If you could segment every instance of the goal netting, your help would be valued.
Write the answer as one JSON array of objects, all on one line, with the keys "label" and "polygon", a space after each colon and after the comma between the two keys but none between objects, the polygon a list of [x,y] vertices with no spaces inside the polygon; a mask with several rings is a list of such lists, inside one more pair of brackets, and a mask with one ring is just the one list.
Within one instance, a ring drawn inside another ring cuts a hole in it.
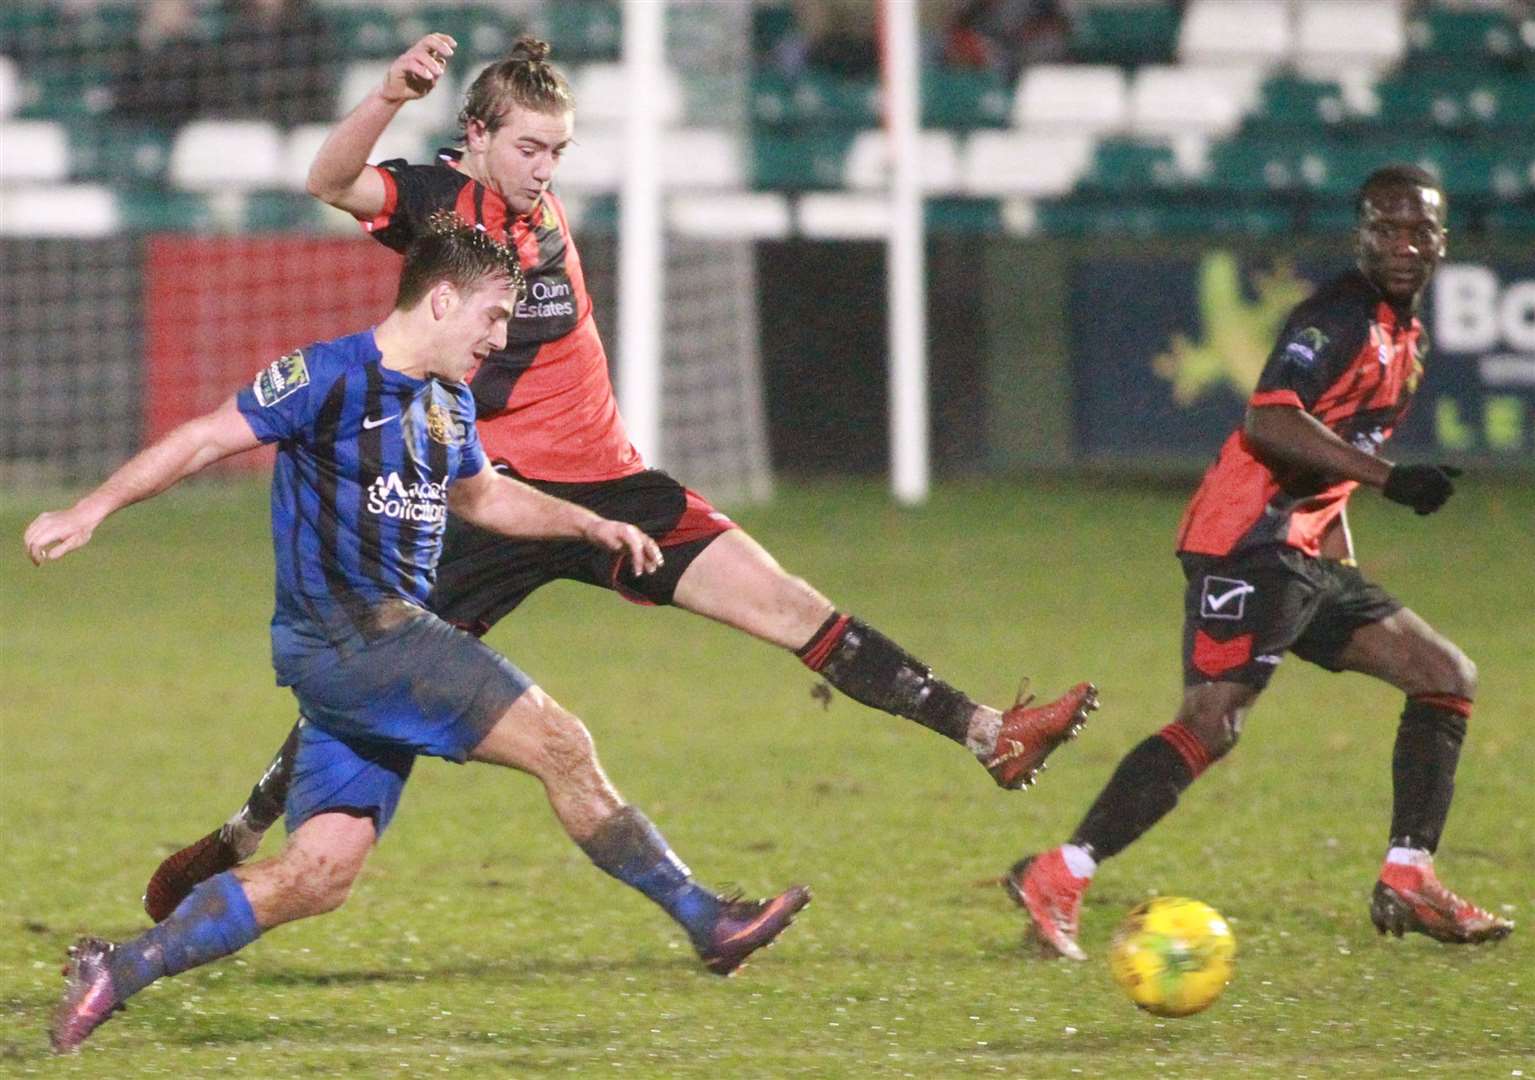
[{"label": "goal netting", "polygon": [[[366,326],[386,313],[398,262],[349,220],[304,193],[306,168],[327,128],[379,78],[390,59],[428,29],[445,29],[461,42],[450,76],[428,100],[404,110],[373,156],[422,159],[452,139],[458,99],[468,80],[525,31],[549,39],[578,96],[578,139],[556,183],[576,212],[577,243],[596,252],[614,247],[612,208],[623,172],[622,118],[634,104],[624,96],[621,4],[446,0],[432,4],[312,0],[301,37],[239,25],[231,6],[211,0],[9,0],[0,6],[0,483],[10,488],[91,483],[153,436],[223,399],[261,366],[295,345]],[[667,0],[665,149],[659,440],[651,452],[660,464],[722,505],[764,498],[772,491],[759,366],[757,293],[752,243],[711,228],[722,216],[689,212],[745,190],[750,58],[750,4]],[[616,260],[592,259],[593,293],[610,301],[621,294]],[[611,356],[623,347],[605,318]]]}]

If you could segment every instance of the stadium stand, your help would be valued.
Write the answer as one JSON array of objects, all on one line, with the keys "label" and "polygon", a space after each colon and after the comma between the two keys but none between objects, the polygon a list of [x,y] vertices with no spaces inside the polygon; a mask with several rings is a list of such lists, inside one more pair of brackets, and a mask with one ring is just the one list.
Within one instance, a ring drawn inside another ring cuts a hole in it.
[{"label": "stadium stand", "polygon": [[[1069,4],[1071,62],[1027,66],[1013,85],[994,71],[944,66],[941,42],[930,42],[922,90],[924,181],[940,228],[1001,220],[1009,228],[1070,233],[1251,227],[1263,232],[1338,223],[1351,179],[1369,162],[1400,155],[1435,170],[1455,195],[1458,230],[1515,229],[1535,216],[1535,18],[1528,4],[1420,0],[1076,0]],[[130,227],[312,223],[302,192],[304,173],[325,127],[213,114],[179,124],[115,112],[139,9],[125,0],[21,0],[0,10],[0,179],[9,199],[24,185],[34,208],[58,181],[100,186]],[[750,129],[745,138],[722,119],[717,78],[678,69],[657,107],[669,132],[667,182],[676,187],[788,200],[785,209],[748,215],[769,231],[796,220],[795,201],[811,192],[877,193],[889,177],[877,78],[774,62],[796,25],[789,0],[758,0],[753,9]],[[466,62],[427,103],[406,113],[376,157],[415,156],[454,137],[457,96],[470,79],[525,29],[548,37],[570,71],[581,109],[580,146],[562,171],[574,212],[607,206],[622,177],[616,155],[624,103],[620,7],[606,0],[541,5],[520,0],[442,1],[400,9],[348,0],[315,0],[339,66],[333,113],[339,113],[377,81],[389,59],[430,27],[453,33]],[[217,46],[223,9],[209,0],[197,0],[196,39]],[[242,212],[198,206],[210,190],[232,185],[248,195]]]}]

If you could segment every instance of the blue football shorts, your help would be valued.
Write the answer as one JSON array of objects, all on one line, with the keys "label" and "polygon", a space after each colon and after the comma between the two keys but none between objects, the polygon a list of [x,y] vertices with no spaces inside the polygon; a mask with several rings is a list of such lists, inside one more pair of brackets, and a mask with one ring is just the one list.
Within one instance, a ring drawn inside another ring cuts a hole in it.
[{"label": "blue football shorts", "polygon": [[304,717],[286,809],[288,831],[324,811],[346,811],[371,816],[380,835],[391,821],[415,757],[427,754],[462,764],[499,719],[533,683],[523,672],[483,643],[419,607],[399,602],[386,605],[379,627],[331,649],[329,657],[308,656],[305,674],[291,685]]}]

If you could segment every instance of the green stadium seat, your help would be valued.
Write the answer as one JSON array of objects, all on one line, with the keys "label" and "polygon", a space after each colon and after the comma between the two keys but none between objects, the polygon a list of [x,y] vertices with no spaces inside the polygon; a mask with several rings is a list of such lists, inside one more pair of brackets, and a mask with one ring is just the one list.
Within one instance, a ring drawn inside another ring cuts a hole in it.
[{"label": "green stadium seat", "polygon": [[1522,47],[1520,29],[1506,12],[1494,10],[1461,10],[1428,6],[1411,19],[1407,28],[1412,64],[1420,69],[1424,63],[1457,67],[1506,63],[1518,56]]},{"label": "green stadium seat", "polygon": [[939,66],[926,66],[922,72],[922,122],[924,126],[964,130],[981,127],[1004,127],[1009,124],[1012,102],[1012,90],[1000,76],[991,72],[968,71]]},{"label": "green stadium seat", "polygon": [[796,34],[797,24],[793,8],[788,4],[771,4],[759,3],[752,6],[751,38],[753,55],[760,58],[767,56],[784,41]]},{"label": "green stadium seat", "polygon": [[199,194],[146,188],[141,189],[127,188],[117,191],[117,202],[119,218],[124,229],[131,232],[195,231],[211,231],[216,224],[209,199]]},{"label": "green stadium seat", "polygon": [[301,231],[319,228],[325,205],[306,194],[294,192],[259,191],[248,195],[245,208],[244,229],[251,231]]},{"label": "green stadium seat", "polygon": [[1131,65],[1173,62],[1179,26],[1179,16],[1170,4],[1088,4],[1078,10],[1073,19],[1070,46],[1073,57],[1079,61]]},{"label": "green stadium seat", "polygon": [[399,31],[397,17],[389,11],[344,5],[322,8],[341,55],[349,60],[393,58],[410,44]]},{"label": "green stadium seat", "polygon": [[1134,193],[1178,186],[1182,183],[1172,148],[1165,143],[1145,142],[1123,138],[1112,138],[1101,141],[1095,149],[1091,166],[1079,186],[1091,190]]},{"label": "green stadium seat", "polygon": [[1303,129],[1337,125],[1349,118],[1339,84],[1332,81],[1315,81],[1288,75],[1282,75],[1268,79],[1261,88],[1259,105],[1247,122],[1247,130],[1252,131],[1275,129]]},{"label": "green stadium seat", "polygon": [[756,189],[799,190],[840,188],[845,185],[845,163],[854,132],[850,129],[839,131],[817,131],[798,134],[758,133],[752,140],[752,183]]},{"label": "green stadium seat", "polygon": [[72,146],[72,175],[77,178],[117,183],[154,185],[164,181],[167,172],[173,135],[171,130],[155,126],[112,122],[77,122],[70,125],[70,138]]},{"label": "green stadium seat", "polygon": [[830,127],[857,128],[876,126],[880,123],[879,86],[874,80],[851,79],[819,72],[810,72],[793,81],[775,73],[760,73],[753,78],[751,111],[754,121],[767,127],[780,128]]},{"label": "green stadium seat", "polygon": [[1002,231],[1002,218],[1000,203],[994,199],[943,198],[926,200],[925,205],[925,225],[932,232],[996,235]]},{"label": "green stadium seat", "polygon": [[1200,185],[1214,190],[1246,195],[1292,191],[1306,185],[1303,169],[1303,155],[1294,139],[1247,137],[1229,140],[1215,145],[1210,149],[1208,170]]},{"label": "green stadium seat", "polygon": [[407,45],[429,32],[441,32],[453,37],[458,45],[454,61],[461,66],[498,59],[506,54],[523,28],[521,23],[490,7],[447,3],[427,4],[397,20],[397,37]]},{"label": "green stadium seat", "polygon": [[542,5],[543,34],[553,47],[553,57],[562,60],[614,60],[620,56],[622,33],[621,13],[617,4],[601,0],[567,1]]},{"label": "green stadium seat", "polygon": [[21,104],[18,116],[70,120],[103,116],[111,108],[113,97],[113,82],[111,74],[105,66],[70,64],[40,66],[33,63],[22,69],[18,94]]},{"label": "green stadium seat", "polygon": [[1475,71],[1447,72],[1403,75],[1381,82],[1376,89],[1380,107],[1374,120],[1391,129],[1431,129],[1469,131],[1515,128],[1535,133],[1535,78]]},{"label": "green stadium seat", "polygon": [[1527,201],[1522,203],[1497,205],[1488,211],[1484,219],[1487,230],[1522,234],[1535,238],[1535,203]]},{"label": "green stadium seat", "polygon": [[1053,235],[1070,236],[1127,235],[1137,236],[1186,235],[1276,234],[1291,229],[1293,215],[1285,208],[1271,205],[1217,202],[1189,203],[1185,202],[1115,199],[1110,201],[1074,198],[1040,204],[1036,210],[1039,231]]}]

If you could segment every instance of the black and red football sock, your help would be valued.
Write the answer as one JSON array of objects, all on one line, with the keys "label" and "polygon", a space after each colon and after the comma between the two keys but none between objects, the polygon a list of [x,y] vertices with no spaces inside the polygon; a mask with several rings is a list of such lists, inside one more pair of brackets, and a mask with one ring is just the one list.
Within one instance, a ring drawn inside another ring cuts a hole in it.
[{"label": "black and red football sock", "polygon": [[1453,694],[1432,694],[1410,697],[1402,714],[1393,752],[1393,808],[1390,845],[1396,847],[1423,849],[1431,853],[1436,851],[1453,797],[1455,773],[1473,704],[1469,699]]},{"label": "black and red football sock", "polygon": [[849,616],[834,612],[803,647],[795,651],[804,664],[846,695],[873,708],[910,719],[964,745],[976,704],[967,696],[933,675],[929,668],[877,630]]},{"label": "black and red football sock", "polygon": [[1175,807],[1181,794],[1211,762],[1210,754],[1187,727],[1174,723],[1142,741],[1125,756],[1069,841],[1087,849],[1094,859],[1101,861],[1122,851]]}]

